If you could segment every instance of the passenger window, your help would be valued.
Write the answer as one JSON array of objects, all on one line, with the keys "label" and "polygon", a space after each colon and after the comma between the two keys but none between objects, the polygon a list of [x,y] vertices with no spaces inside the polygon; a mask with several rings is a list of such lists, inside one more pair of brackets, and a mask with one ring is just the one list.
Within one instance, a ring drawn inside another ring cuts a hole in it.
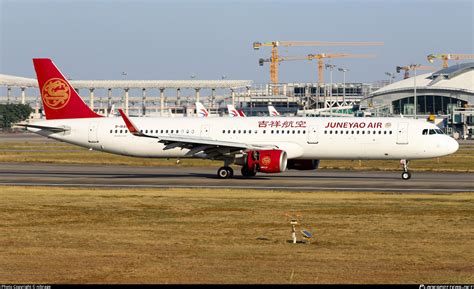
[{"label": "passenger window", "polygon": [[436,131],[434,129],[430,129],[429,132],[430,135],[436,134]]},{"label": "passenger window", "polygon": [[354,131],[351,131],[351,134],[354,134]]},{"label": "passenger window", "polygon": [[306,134],[306,131],[304,130],[301,132],[304,134]]},{"label": "passenger window", "polygon": [[338,131],[336,129],[335,134],[338,134]]},{"label": "passenger window", "polygon": [[334,132],[331,130],[330,133],[331,134]]}]

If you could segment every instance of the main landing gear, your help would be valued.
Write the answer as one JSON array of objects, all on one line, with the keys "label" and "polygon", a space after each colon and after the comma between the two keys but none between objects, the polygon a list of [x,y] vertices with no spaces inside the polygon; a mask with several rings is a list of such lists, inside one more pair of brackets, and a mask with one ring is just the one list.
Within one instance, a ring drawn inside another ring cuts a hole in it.
[{"label": "main landing gear", "polygon": [[243,167],[242,165],[241,173],[243,177],[254,177],[256,174],[257,173],[255,165],[253,169],[248,168],[248,166],[244,165]]},{"label": "main landing gear", "polygon": [[220,168],[219,168],[217,172],[218,177],[224,179],[228,178],[232,178],[234,173],[232,168],[228,166],[224,166]]},{"label": "main landing gear", "polygon": [[409,161],[407,160],[402,159],[400,162],[400,163],[403,167],[402,179],[405,180],[407,180],[411,178],[411,173],[409,171],[408,167]]}]

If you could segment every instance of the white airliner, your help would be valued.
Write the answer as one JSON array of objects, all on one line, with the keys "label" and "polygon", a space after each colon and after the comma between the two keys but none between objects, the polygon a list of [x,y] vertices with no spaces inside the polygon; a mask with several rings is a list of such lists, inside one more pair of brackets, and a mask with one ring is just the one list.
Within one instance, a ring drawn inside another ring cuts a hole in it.
[{"label": "white airliner", "polygon": [[269,116],[280,116],[280,113],[275,109],[273,105],[270,105],[268,106]]},{"label": "white airliner", "polygon": [[434,125],[425,121],[402,118],[334,118],[274,117],[247,117],[236,121],[228,117],[212,118],[207,117],[199,118],[184,117],[180,118],[130,118],[120,109],[121,118],[112,118],[102,117],[91,110],[84,102],[60,72],[50,59],[33,59],[47,120],[22,125],[32,132],[61,141],[100,151],[129,156],[152,158],[178,158],[191,157],[216,160],[222,160],[224,165],[216,171],[219,178],[233,177],[233,170],[229,165],[234,164],[242,166],[241,172],[244,177],[255,176],[257,172],[266,173],[279,173],[287,169],[308,170],[317,169],[320,159],[402,159],[403,167],[402,179],[408,179],[412,176],[408,170],[408,160],[432,158],[448,155],[457,151],[458,143],[452,138],[444,134]]}]

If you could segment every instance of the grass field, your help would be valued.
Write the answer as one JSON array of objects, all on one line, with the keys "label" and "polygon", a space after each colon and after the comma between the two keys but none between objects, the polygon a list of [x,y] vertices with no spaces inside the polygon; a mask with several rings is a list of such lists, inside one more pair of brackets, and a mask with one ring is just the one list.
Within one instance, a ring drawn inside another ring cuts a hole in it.
[{"label": "grass field", "polygon": [[[87,189],[37,187],[0,187],[0,283],[474,283],[474,194],[397,194],[334,192],[304,192],[179,189],[169,190]],[[303,227],[313,232],[315,237],[311,244],[287,244],[291,236],[289,223],[284,214],[288,212],[301,214]]]},{"label": "grass field", "polygon": [[[151,159],[127,157],[89,150],[75,146],[58,142],[0,142],[0,162],[52,163],[75,164],[109,164],[139,166],[176,166],[176,159]],[[415,160],[410,163],[410,169],[413,171],[441,171],[474,172],[474,145],[463,145],[455,154],[444,157],[425,160]],[[398,160],[389,161],[327,160],[322,160],[319,168],[338,169],[371,170],[400,170],[400,165]],[[194,159],[180,159],[180,166],[207,166],[218,167],[222,166],[222,162]]]}]

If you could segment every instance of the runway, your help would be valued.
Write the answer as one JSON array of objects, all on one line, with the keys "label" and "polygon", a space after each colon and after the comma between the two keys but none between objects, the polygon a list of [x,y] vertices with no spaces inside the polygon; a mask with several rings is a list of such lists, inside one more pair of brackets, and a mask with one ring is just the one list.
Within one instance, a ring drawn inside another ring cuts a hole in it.
[{"label": "runway", "polygon": [[335,191],[361,191],[394,192],[443,193],[474,192],[473,174],[465,173],[449,173],[413,172],[412,179],[404,182],[400,177],[401,172],[361,171],[327,170],[305,171],[289,171],[279,174],[260,174],[253,178],[244,178],[240,176],[240,172],[236,171],[233,179],[219,179],[216,175],[217,168],[204,167],[134,167],[110,165],[74,165],[6,163],[0,166],[0,185],[53,186],[132,188],[190,188],[257,189],[303,190],[320,191],[326,190]]}]

